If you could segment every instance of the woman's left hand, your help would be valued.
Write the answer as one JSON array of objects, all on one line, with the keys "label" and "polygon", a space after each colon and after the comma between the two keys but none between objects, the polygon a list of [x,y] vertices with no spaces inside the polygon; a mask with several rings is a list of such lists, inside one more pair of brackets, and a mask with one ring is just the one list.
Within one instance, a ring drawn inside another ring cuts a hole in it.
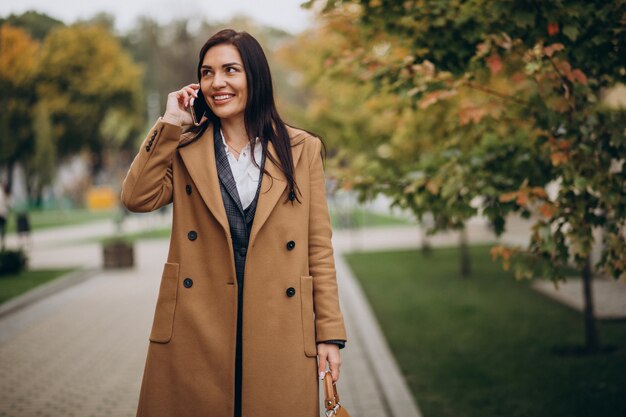
[{"label": "woman's left hand", "polygon": [[318,363],[318,375],[322,380],[326,370],[326,363],[328,361],[333,382],[337,382],[339,378],[339,370],[341,363],[339,348],[336,344],[328,343],[319,343],[317,346],[317,352],[319,360]]}]

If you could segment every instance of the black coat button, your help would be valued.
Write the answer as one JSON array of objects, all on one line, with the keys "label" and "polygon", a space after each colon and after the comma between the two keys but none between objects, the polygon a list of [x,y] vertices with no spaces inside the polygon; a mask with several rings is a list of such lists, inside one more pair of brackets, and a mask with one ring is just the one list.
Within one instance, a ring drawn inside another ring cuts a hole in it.
[{"label": "black coat button", "polygon": [[193,283],[193,280],[190,278],[185,278],[183,282],[183,284],[185,288],[189,288],[192,287]]},{"label": "black coat button", "polygon": [[288,197],[290,201],[294,201],[296,197],[296,195],[294,191],[293,190],[289,193]]},{"label": "black coat button", "polygon": [[296,291],[293,287],[289,287],[286,291],[287,296],[289,297],[293,297],[295,295]]},{"label": "black coat button", "polygon": [[188,232],[188,239],[192,241],[196,240],[197,238],[197,232],[192,230],[193,231]]},{"label": "black coat button", "polygon": [[242,247],[240,248],[239,249],[239,253],[241,257],[245,256],[247,252],[247,248],[243,247]]},{"label": "black coat button", "polygon": [[192,188],[188,183],[185,188],[187,194],[190,195],[192,192]]},{"label": "black coat button", "polygon": [[291,250],[295,248],[295,242],[293,241],[289,241],[286,246],[288,250]]}]

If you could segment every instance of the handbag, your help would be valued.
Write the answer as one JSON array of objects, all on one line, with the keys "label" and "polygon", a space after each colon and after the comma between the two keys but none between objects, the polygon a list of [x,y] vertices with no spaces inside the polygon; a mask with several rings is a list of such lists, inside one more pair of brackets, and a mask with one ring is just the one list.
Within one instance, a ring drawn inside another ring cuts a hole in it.
[{"label": "handbag", "polygon": [[325,404],[326,412],[325,413],[327,417],[350,417],[348,412],[346,410],[341,404],[337,390],[336,385],[332,380],[332,377],[330,372],[327,370],[323,380],[324,384],[325,399],[324,404]]}]

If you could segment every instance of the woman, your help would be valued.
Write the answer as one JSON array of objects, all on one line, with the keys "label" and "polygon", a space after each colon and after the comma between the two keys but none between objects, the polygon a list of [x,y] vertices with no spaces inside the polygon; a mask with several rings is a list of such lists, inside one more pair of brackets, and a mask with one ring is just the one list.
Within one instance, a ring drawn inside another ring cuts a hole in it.
[{"label": "woman", "polygon": [[[190,84],[168,95],[166,110],[143,143],[123,183],[122,200],[127,209],[140,212],[153,211],[173,201],[173,226],[169,255],[163,271],[138,406],[137,416],[319,417],[318,380],[329,365],[334,381],[339,380],[340,350],[347,338],[339,305],[331,241],[331,229],[325,195],[320,139],[284,124],[276,110],[269,67],[261,46],[249,33],[223,30],[211,37],[201,49],[198,70],[199,84]],[[196,126],[188,110],[195,109],[202,120]]]}]

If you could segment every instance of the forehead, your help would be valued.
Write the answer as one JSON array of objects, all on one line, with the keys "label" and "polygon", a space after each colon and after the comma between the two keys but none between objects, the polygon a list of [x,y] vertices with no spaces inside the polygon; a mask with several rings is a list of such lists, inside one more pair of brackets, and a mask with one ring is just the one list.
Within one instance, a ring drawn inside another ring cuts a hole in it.
[{"label": "forehead", "polygon": [[238,63],[242,65],[241,57],[236,47],[230,44],[222,44],[211,47],[206,53],[203,61],[203,65],[214,67],[218,67],[226,63]]}]

